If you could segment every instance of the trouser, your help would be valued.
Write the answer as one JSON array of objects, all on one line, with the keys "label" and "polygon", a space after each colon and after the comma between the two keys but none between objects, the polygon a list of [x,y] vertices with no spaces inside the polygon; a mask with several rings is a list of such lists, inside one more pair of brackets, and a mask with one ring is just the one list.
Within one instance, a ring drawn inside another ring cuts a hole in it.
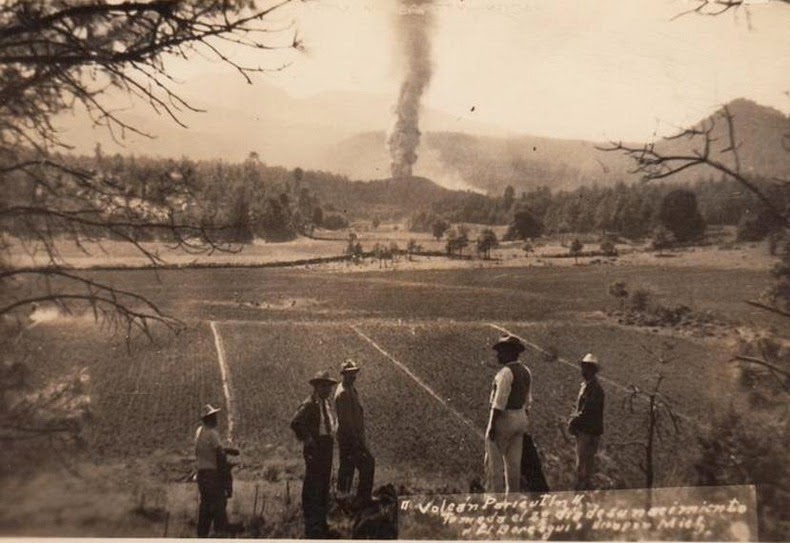
[{"label": "trouser", "polygon": [[339,462],[337,488],[340,493],[348,494],[351,490],[355,471],[359,470],[359,478],[357,490],[357,497],[361,499],[370,499],[373,487],[375,468],[375,460],[365,444],[351,443],[339,441]]},{"label": "trouser", "polygon": [[306,538],[326,538],[328,530],[327,519],[330,485],[333,455],[333,438],[329,436],[319,436],[313,448],[305,452],[306,469],[302,492],[302,503]]},{"label": "trouser", "polygon": [[523,444],[523,438],[528,429],[526,413],[523,409],[503,411],[497,419],[494,442],[488,438],[489,430],[486,431],[485,448],[485,459],[486,491],[494,493],[520,492],[521,467]]},{"label": "trouser", "polygon": [[576,437],[576,473],[577,477],[576,486],[576,490],[588,490],[592,489],[591,481],[595,468],[595,459],[598,448],[600,436],[579,432]]},{"label": "trouser", "polygon": [[206,469],[197,471],[197,480],[200,499],[197,529],[197,537],[208,537],[213,522],[215,532],[224,532],[227,527],[226,502],[225,484],[217,470]]}]

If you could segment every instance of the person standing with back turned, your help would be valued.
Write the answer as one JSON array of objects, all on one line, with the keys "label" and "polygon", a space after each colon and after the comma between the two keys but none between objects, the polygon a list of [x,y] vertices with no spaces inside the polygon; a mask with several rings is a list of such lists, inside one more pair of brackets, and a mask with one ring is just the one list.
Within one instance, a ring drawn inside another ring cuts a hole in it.
[{"label": "person standing with back turned", "polygon": [[512,335],[507,335],[500,338],[492,347],[496,352],[498,362],[503,366],[497,373],[494,379],[491,395],[491,410],[485,443],[486,492],[505,493],[518,492],[520,487],[522,452],[524,435],[528,432],[527,414],[531,404],[531,374],[528,368],[518,361],[519,356],[525,349],[524,342]]},{"label": "person standing with back turned", "polygon": [[591,480],[595,467],[594,463],[598,448],[600,437],[603,433],[604,402],[605,394],[597,378],[597,374],[600,368],[598,359],[592,354],[587,353],[580,363],[581,373],[584,379],[580,389],[575,410],[569,422],[569,432],[576,437],[576,465],[577,477],[576,490],[592,490]]}]

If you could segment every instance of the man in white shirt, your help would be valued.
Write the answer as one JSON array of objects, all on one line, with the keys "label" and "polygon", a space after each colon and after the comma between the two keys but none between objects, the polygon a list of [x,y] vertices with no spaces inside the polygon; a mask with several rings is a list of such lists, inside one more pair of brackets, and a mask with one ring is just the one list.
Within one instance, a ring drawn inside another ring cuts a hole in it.
[{"label": "man in white shirt", "polygon": [[302,443],[306,469],[302,492],[302,503],[306,538],[327,539],[330,535],[327,520],[328,506],[335,434],[337,430],[337,419],[330,398],[337,380],[331,378],[328,371],[320,371],[309,382],[313,387],[313,392],[298,408],[291,422],[291,428]]},{"label": "man in white shirt", "polygon": [[524,435],[528,432],[527,416],[531,403],[531,373],[527,367],[518,362],[518,357],[525,349],[523,342],[515,336],[507,335],[499,339],[492,347],[496,352],[497,360],[503,367],[499,370],[494,379],[490,398],[491,412],[485,440],[485,456],[486,490],[493,493],[503,493],[519,492],[520,486],[522,452]]},{"label": "man in white shirt", "polygon": [[226,485],[219,468],[221,462],[225,462],[225,450],[222,445],[217,430],[218,421],[217,414],[220,410],[208,404],[203,407],[201,414],[202,423],[197,429],[195,439],[195,450],[197,465],[197,480],[200,498],[197,529],[197,537],[208,537],[212,524],[216,533],[223,533],[227,528],[227,517],[226,513],[227,493]]}]

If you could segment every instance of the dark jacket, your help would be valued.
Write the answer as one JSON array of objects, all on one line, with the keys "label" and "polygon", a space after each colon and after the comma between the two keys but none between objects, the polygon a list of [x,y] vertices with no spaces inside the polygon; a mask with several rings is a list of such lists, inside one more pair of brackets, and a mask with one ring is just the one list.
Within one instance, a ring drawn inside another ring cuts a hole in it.
[{"label": "dark jacket", "polygon": [[337,439],[339,444],[357,445],[364,446],[366,442],[365,438],[364,421],[364,411],[361,404],[355,387],[347,388],[342,384],[339,385],[335,396],[335,400],[338,422],[338,428]]},{"label": "dark jacket", "polygon": [[300,441],[304,442],[311,438],[314,442],[318,440],[319,434],[319,427],[321,418],[319,402],[312,395],[301,403],[291,421],[290,425],[296,436]]},{"label": "dark jacket", "polygon": [[[308,440],[310,436],[313,442],[318,441],[319,431],[319,427],[321,423],[321,401],[315,396],[308,396],[296,410],[296,412],[291,420],[291,430],[293,430],[298,440],[303,442]],[[330,404],[327,409],[332,409]]]},{"label": "dark jacket", "polygon": [[599,436],[603,433],[604,398],[605,394],[597,378],[593,378],[585,384],[583,390],[578,399],[576,411],[573,415],[569,424],[570,432],[575,435],[581,433]]}]

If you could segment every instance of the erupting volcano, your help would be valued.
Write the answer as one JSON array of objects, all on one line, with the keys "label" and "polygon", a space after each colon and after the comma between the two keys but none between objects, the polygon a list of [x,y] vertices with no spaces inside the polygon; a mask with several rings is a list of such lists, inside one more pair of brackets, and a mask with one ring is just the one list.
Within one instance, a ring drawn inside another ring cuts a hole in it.
[{"label": "erupting volcano", "polygon": [[401,86],[397,104],[394,109],[395,119],[386,139],[391,157],[391,173],[393,178],[403,178],[412,176],[412,168],[418,157],[416,151],[420,141],[419,118],[421,98],[431,79],[432,71],[430,56],[431,50],[429,38],[429,32],[432,25],[432,15],[426,7],[430,0],[419,0],[403,4],[407,10],[398,16],[398,35],[404,47],[404,58],[406,70],[405,78]]}]

